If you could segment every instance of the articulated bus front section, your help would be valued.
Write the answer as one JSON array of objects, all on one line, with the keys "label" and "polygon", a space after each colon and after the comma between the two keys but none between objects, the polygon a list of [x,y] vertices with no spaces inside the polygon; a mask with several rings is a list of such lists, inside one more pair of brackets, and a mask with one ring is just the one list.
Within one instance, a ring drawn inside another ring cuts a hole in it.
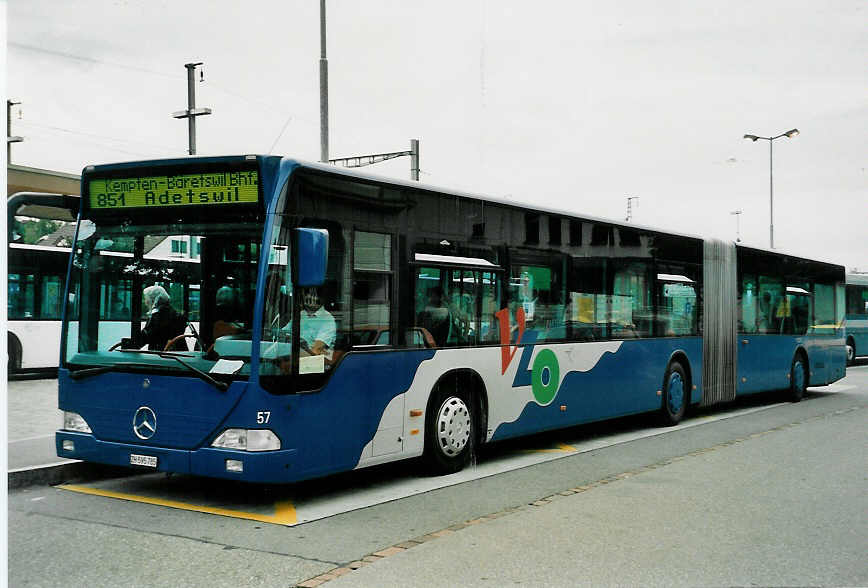
[{"label": "articulated bus front section", "polygon": [[[69,273],[59,376],[59,408],[64,412],[63,428],[56,433],[56,447],[59,457],[151,470],[259,481],[281,481],[291,450],[282,445],[277,412],[283,406],[255,382],[258,357],[271,357],[273,366],[289,357],[290,329],[264,352],[253,345],[261,330],[259,287],[267,267],[290,269],[289,249],[262,248],[270,232],[270,214],[295,164],[276,157],[245,156],[158,161],[87,167],[82,174],[82,205]],[[292,317],[272,317],[280,328]]]}]

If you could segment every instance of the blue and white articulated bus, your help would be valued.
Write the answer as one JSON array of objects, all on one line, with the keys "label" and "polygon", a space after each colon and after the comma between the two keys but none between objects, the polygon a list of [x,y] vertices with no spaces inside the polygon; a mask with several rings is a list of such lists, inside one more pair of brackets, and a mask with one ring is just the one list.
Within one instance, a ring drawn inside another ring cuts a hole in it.
[{"label": "blue and white articulated bus", "polygon": [[[274,156],[236,156],[140,162],[86,167],[82,176],[82,204],[68,282],[59,381],[59,405],[65,421],[55,438],[60,457],[144,469],[269,483],[290,482],[420,456],[438,473],[464,468],[477,444],[643,412],[656,412],[664,425],[678,423],[690,407],[725,402],[745,394],[781,389],[796,402],[807,388],[831,383],[845,376],[844,267],[735,245],[536,208]],[[104,283],[121,283],[133,293],[161,285],[178,314],[186,315],[194,292],[198,319],[163,343],[143,345],[143,298],[135,294],[123,334],[101,330]],[[170,254],[148,256],[158,247]]]},{"label": "blue and white articulated bus", "polygon": [[852,365],[857,358],[868,356],[868,273],[851,272],[846,274],[846,314],[845,318],[847,361],[848,365]]}]

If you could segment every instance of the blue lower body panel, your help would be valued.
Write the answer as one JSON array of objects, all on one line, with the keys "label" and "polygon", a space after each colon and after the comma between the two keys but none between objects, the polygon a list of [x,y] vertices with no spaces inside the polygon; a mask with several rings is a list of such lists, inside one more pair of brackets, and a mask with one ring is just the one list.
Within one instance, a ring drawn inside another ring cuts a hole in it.
[{"label": "blue lower body panel", "polygon": [[[129,467],[136,472],[150,472],[159,471],[238,480],[259,483],[281,483],[292,477],[291,466],[298,450],[292,449],[263,452],[244,452],[206,447],[195,450],[184,450],[101,441],[90,434],[64,431],[57,431],[56,436],[56,449],[59,456],[107,465]],[[130,454],[157,457],[157,464],[155,468],[143,466],[130,466]],[[243,472],[226,471],[227,458],[243,462]],[[74,441],[75,451],[63,451],[64,440]]]}]

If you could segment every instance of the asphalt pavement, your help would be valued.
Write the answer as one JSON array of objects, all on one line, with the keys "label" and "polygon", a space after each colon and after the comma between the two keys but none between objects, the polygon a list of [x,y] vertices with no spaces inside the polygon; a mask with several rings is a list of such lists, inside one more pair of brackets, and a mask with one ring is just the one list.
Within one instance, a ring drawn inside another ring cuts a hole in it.
[{"label": "asphalt pavement", "polygon": [[[868,368],[862,365],[833,387],[813,389],[801,404],[775,403],[772,408],[624,443],[381,504],[294,527],[274,525],[121,501],[36,486],[10,493],[10,584],[17,586],[116,586],[120,577],[130,586],[335,586],[547,586],[868,585],[864,546],[868,540],[868,504],[865,492]],[[52,382],[19,403],[21,409],[34,411],[38,397],[44,396],[54,412]],[[30,435],[23,419],[14,424],[19,435]],[[23,388],[12,387],[10,407]],[[32,425],[44,426],[37,416]]]},{"label": "asphalt pavement", "polygon": [[62,414],[57,407],[57,378],[42,378],[44,379],[7,380],[8,476],[9,489],[36,484],[50,484],[81,475],[87,468],[82,462],[60,458],[56,455],[54,434],[62,425]]}]

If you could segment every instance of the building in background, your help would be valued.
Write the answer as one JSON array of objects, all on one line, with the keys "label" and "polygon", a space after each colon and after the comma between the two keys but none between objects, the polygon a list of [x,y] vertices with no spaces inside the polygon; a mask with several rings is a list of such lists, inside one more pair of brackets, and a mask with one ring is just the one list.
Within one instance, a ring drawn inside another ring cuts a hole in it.
[{"label": "building in background", "polygon": [[41,192],[80,195],[80,175],[10,164],[7,168],[7,197],[19,192]]}]

